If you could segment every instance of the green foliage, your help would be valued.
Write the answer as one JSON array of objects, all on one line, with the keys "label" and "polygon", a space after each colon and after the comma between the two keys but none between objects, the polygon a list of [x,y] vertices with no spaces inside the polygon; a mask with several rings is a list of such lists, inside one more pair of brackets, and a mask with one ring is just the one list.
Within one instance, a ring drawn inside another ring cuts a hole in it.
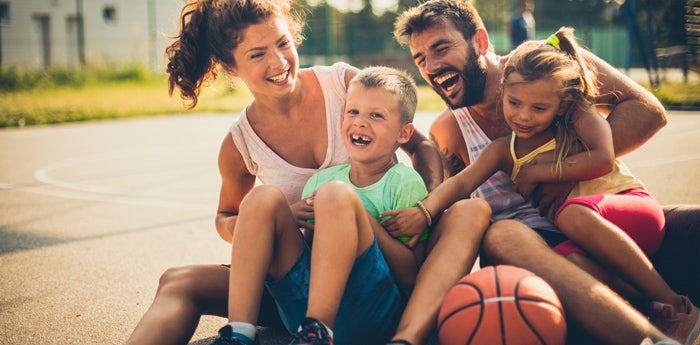
[{"label": "green foliage", "polygon": [[53,68],[41,70],[23,70],[13,67],[4,67],[0,68],[0,91],[11,92],[38,89],[47,89],[59,87],[64,87],[79,88],[102,83],[141,82],[152,80],[157,77],[143,66],[130,66],[119,68],[111,68],[105,67],[86,69]]}]

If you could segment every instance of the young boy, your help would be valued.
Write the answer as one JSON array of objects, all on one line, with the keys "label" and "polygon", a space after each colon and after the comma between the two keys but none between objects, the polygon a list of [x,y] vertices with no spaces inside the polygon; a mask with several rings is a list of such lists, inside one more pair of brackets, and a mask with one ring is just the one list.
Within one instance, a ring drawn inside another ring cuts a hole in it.
[{"label": "young boy", "polygon": [[[398,209],[403,205],[415,205],[427,195],[426,187],[416,171],[398,162],[395,153],[399,145],[412,135],[414,128],[412,123],[417,102],[415,86],[412,77],[402,71],[387,67],[369,67],[358,74],[350,83],[346,100],[342,130],[350,159],[350,163],[329,168],[317,173],[308,180],[301,197],[307,198],[320,187],[329,181],[341,181],[353,186],[366,210],[380,223],[384,212]],[[397,241],[382,228],[375,228],[378,243],[400,287],[408,290],[412,288],[418,268],[425,252],[425,244],[428,234],[427,230],[414,238],[407,236],[399,236]]]},{"label": "young boy", "polygon": [[383,344],[392,336],[402,312],[404,303],[396,282],[403,288],[412,287],[422,255],[391,237],[378,222],[381,212],[415,205],[428,194],[421,177],[413,170],[398,162],[395,152],[399,145],[408,141],[414,130],[412,121],[417,101],[415,83],[407,73],[385,67],[370,67],[357,74],[349,84],[343,118],[342,133],[351,163],[328,168],[313,175],[304,187],[303,198],[310,198],[314,213],[313,222],[305,226],[304,239],[300,235],[293,212],[283,194],[274,187],[262,186],[254,188],[241,203],[233,241],[231,274],[232,278],[229,293],[229,316],[231,323],[221,329],[213,344],[251,344],[257,342],[254,324],[256,318],[263,282],[275,300],[285,325],[293,334],[292,344]]}]

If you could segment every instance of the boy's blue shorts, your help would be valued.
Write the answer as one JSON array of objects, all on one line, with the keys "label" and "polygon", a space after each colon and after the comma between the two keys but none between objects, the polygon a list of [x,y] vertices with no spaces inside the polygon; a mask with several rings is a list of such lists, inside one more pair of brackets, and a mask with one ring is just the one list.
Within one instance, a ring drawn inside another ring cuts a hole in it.
[{"label": "boy's blue shorts", "polygon": [[[349,277],[333,328],[333,340],[336,345],[372,344],[385,344],[393,336],[404,308],[405,302],[398,288],[375,239],[371,246],[356,260]],[[283,277],[276,281],[266,280],[266,286],[276,303],[281,317],[287,329],[292,333],[296,332],[301,321],[305,317],[307,308],[309,285],[311,248],[304,241],[304,248],[300,257],[290,271]]]}]

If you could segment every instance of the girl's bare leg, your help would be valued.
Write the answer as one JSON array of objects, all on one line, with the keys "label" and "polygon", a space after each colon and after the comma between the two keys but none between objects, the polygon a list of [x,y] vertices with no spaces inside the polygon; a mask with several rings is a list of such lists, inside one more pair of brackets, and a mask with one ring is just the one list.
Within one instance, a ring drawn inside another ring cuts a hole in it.
[{"label": "girl's bare leg", "polygon": [[678,310],[682,310],[682,297],[672,290],[654,268],[652,263],[635,242],[620,228],[586,206],[572,204],[565,207],[560,213],[557,220],[558,226],[565,235],[603,265],[622,275],[631,284],[653,300],[674,306]]}]

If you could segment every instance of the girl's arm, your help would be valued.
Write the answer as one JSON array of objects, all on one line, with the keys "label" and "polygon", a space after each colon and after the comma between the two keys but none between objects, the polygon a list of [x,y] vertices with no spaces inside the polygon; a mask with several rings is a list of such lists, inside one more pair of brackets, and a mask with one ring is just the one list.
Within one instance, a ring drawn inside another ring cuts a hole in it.
[{"label": "girl's arm", "polygon": [[590,111],[577,113],[574,122],[575,129],[579,137],[586,146],[564,158],[559,170],[555,170],[553,159],[546,163],[540,162],[523,166],[515,180],[518,190],[527,199],[536,185],[540,183],[565,182],[575,182],[593,179],[604,175],[612,171],[615,163],[615,157],[613,145],[612,133],[609,124],[592,107]]},{"label": "girl's arm", "polygon": [[[504,137],[496,140],[484,148],[476,160],[456,175],[447,179],[430,193],[421,203],[432,217],[438,218],[441,213],[457,201],[469,198],[473,191],[495,173],[500,170],[507,170],[510,160],[508,149],[509,138]],[[402,236],[413,236],[424,231],[428,219],[420,207],[412,207],[399,210],[394,210],[383,213],[380,217],[393,216],[386,220],[381,223],[393,237]]]},{"label": "girl's arm", "polygon": [[224,139],[220,149],[218,161],[219,170],[222,180],[217,214],[215,218],[215,222],[216,228],[221,238],[228,242],[231,242],[241,201],[246,194],[253,188],[255,181],[255,177],[248,172],[241,154],[232,139],[229,132]]}]

